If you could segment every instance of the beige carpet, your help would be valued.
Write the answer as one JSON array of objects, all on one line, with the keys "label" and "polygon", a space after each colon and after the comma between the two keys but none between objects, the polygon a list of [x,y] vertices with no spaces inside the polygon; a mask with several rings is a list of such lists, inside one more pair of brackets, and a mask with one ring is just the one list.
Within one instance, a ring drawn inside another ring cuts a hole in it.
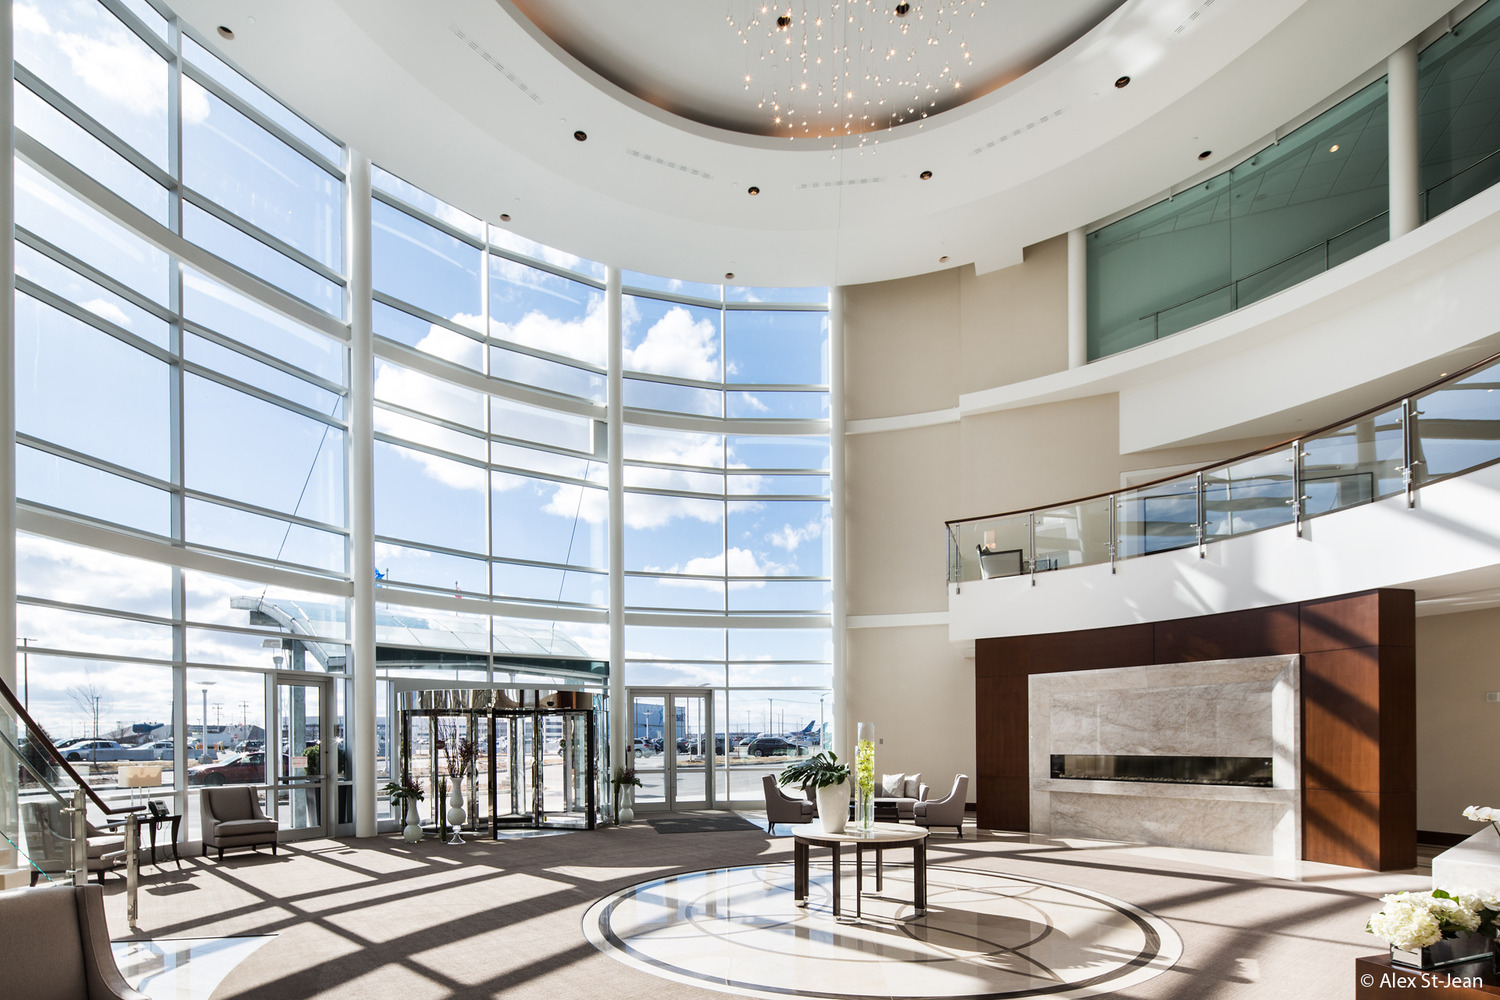
[{"label": "beige carpet", "polygon": [[[280,857],[239,853],[217,862],[199,858],[157,870],[147,867],[140,899],[140,937],[278,935],[231,974],[214,994],[215,1000],[288,1000],[373,997],[409,1000],[445,998],[707,1000],[723,995],[637,973],[599,953],[583,939],[579,921],[588,904],[608,891],[673,872],[790,859],[792,840],[755,831],[664,835],[641,822],[625,828],[450,847],[430,839],[413,847],[396,838],[310,841],[284,847]],[[1298,883],[1248,874],[1209,856],[1194,855],[1190,864],[1157,849],[1035,842],[1018,835],[987,835],[961,841],[934,833],[928,860],[1024,875],[1089,888],[1136,904],[1168,920],[1184,941],[1184,957],[1175,969],[1118,996],[1148,998],[1320,998],[1353,996],[1352,959],[1382,950],[1362,929],[1380,892],[1427,886],[1426,874],[1379,875],[1312,865]],[[114,938],[125,938],[123,879],[109,879],[106,903]]]}]

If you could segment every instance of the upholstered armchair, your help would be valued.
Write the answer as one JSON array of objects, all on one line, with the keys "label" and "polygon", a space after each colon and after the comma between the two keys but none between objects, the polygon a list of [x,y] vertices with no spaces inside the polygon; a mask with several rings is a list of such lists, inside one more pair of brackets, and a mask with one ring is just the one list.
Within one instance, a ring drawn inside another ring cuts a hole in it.
[{"label": "upholstered armchair", "polygon": [[267,843],[272,847],[273,855],[277,853],[277,823],[262,812],[259,796],[253,787],[241,785],[227,785],[204,788],[200,793],[203,852],[206,857],[211,848],[216,849],[221,861],[225,848],[248,847],[254,848]]},{"label": "upholstered armchair", "polygon": [[[34,886],[42,875],[63,875],[72,865],[72,838],[70,824],[63,812],[63,803],[50,798],[42,801],[21,802],[20,806],[21,816],[27,840],[27,850],[32,863],[31,880]],[[95,873],[102,884],[106,872],[124,857],[124,835],[99,828],[86,822],[86,842],[87,870]]]},{"label": "upholstered armchair", "polygon": [[813,803],[804,798],[790,796],[781,789],[773,775],[763,775],[768,832],[774,835],[774,828],[777,823],[792,824],[812,823],[815,813],[815,807]]},{"label": "upholstered armchair", "polygon": [[965,810],[967,786],[969,779],[967,775],[959,774],[956,778],[952,789],[945,799],[916,802],[914,808],[914,821],[918,826],[929,827],[938,826],[942,827],[953,826],[961,839]]},{"label": "upholstered armchair", "polygon": [[4,941],[7,957],[5,971],[6,995],[37,1000],[148,1000],[143,994],[131,988],[122,976],[112,954],[102,901],[102,890],[97,886],[58,885],[35,888],[25,888],[0,893],[0,941]]}]

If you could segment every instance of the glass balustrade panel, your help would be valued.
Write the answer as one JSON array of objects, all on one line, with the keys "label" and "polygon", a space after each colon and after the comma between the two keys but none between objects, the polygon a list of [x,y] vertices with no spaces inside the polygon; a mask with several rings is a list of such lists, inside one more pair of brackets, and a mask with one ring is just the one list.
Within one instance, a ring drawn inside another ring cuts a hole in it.
[{"label": "glass balustrade panel", "polygon": [[1029,571],[1032,553],[1028,515],[1022,514],[957,523],[951,526],[950,543],[956,550],[953,561],[959,569],[958,580],[963,581],[1020,575]]},{"label": "glass balustrade panel", "polygon": [[1302,487],[1305,515],[1311,516],[1351,507],[1403,491],[1401,470],[1404,459],[1400,406],[1355,421],[1302,442]]},{"label": "glass balustrade panel", "polygon": [[1110,557],[1110,497],[1104,497],[1036,512],[1035,544],[1036,552],[1034,562],[1037,571],[1108,562]]},{"label": "glass balustrade panel", "polygon": [[1118,558],[1129,558],[1182,547],[1195,544],[1198,513],[1197,478],[1192,475],[1128,491],[1116,496],[1116,544]]},{"label": "glass balustrade panel", "polygon": [[1211,539],[1228,537],[1291,522],[1294,517],[1294,450],[1288,447],[1203,473],[1205,536]]},{"label": "glass balustrade panel", "polygon": [[1500,460],[1500,393],[1500,370],[1490,367],[1444,385],[1412,400],[1413,425],[1411,435],[1412,459],[1417,484],[1469,471]]}]

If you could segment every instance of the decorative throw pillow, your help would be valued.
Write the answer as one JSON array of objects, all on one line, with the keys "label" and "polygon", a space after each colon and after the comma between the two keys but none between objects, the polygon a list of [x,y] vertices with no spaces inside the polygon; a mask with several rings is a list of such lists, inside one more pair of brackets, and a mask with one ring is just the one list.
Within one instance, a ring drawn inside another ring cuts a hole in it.
[{"label": "decorative throw pillow", "polygon": [[921,773],[909,774],[905,776],[904,787],[904,797],[914,799],[920,798],[921,777]]},{"label": "decorative throw pillow", "polygon": [[902,797],[905,784],[906,775],[899,773],[894,774],[883,774],[880,785],[879,794],[883,797]]}]

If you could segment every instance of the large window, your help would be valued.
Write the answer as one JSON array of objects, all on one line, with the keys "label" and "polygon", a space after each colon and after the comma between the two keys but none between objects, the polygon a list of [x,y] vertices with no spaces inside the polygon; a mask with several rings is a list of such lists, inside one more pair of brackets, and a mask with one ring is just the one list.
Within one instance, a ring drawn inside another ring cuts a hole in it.
[{"label": "large window", "polygon": [[[1088,357],[1093,360],[1171,335],[1279,292],[1369,250],[1389,238],[1387,82],[1383,77],[1223,173],[1088,234]],[[1433,217],[1500,181],[1500,128],[1495,111],[1500,86],[1500,2],[1491,0],[1420,53],[1417,80],[1421,208],[1424,219]]]},{"label": "large window", "polygon": [[[157,745],[177,795],[211,775],[266,786],[268,757],[209,772],[220,756],[264,754],[276,738],[276,677],[300,671],[327,677],[340,739],[350,664],[350,428],[345,149],[249,80],[150,0],[18,0],[15,6],[17,159],[17,491],[37,530],[19,537],[23,696],[52,735]],[[710,685],[726,720],[763,703],[822,707],[831,678],[827,290],[726,288],[631,274],[625,281],[625,565],[610,566],[606,268],[488,225],[376,166],[369,240],[374,277],[374,520],[381,675],[482,680],[561,661],[601,681],[612,628],[625,630],[627,682]],[[612,571],[626,590],[627,620],[608,621]],[[387,730],[377,721],[379,773],[389,773]]]}]

